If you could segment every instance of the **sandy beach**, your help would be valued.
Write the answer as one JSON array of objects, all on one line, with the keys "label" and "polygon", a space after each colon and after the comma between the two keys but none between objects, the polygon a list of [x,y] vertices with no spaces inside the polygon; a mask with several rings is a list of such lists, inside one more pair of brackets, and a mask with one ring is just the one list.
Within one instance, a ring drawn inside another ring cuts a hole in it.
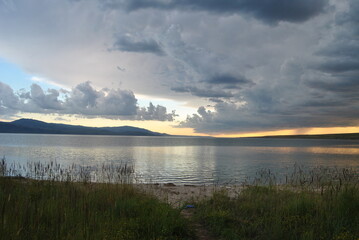
[{"label": "sandy beach", "polygon": [[214,192],[222,191],[226,191],[230,197],[234,197],[238,195],[243,187],[244,186],[238,185],[230,185],[226,186],[220,185],[176,185],[172,183],[167,183],[165,184],[135,184],[136,188],[140,189],[140,190],[153,195],[162,201],[168,203],[172,206],[178,208],[182,207],[186,204],[190,204],[199,200],[210,198]]}]

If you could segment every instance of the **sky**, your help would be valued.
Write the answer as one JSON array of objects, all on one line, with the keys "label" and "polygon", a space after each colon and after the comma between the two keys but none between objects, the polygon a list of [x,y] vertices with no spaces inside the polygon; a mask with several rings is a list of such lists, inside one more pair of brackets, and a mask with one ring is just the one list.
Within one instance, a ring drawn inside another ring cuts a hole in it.
[{"label": "sky", "polygon": [[183,0],[0,0],[0,120],[7,121],[25,117],[51,122],[92,126],[116,126],[129,125],[171,134],[220,136],[225,137],[289,134],[302,134],[359,132],[359,1],[351,0]]}]

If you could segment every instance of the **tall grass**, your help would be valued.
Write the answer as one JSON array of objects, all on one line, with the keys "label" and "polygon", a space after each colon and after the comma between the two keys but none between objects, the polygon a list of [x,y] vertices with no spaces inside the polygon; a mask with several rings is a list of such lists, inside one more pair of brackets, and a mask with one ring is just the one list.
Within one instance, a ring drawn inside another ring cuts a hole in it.
[{"label": "tall grass", "polygon": [[[94,174],[93,169],[71,167],[63,169],[58,165],[53,163],[45,164],[29,164],[25,166],[7,164],[4,158],[0,165],[0,174],[6,177],[0,177],[0,239],[70,239],[78,240],[85,239],[126,239],[130,240],[145,239],[192,239],[193,235],[186,220],[180,216],[180,211],[172,208],[167,204],[160,202],[152,196],[138,191],[127,179],[134,169],[123,164],[121,168],[112,165],[100,167]],[[105,179],[104,183],[91,183],[92,179],[97,181],[99,176]]]},{"label": "tall grass", "polygon": [[[0,239],[157,239],[193,239],[193,233],[187,221],[180,217],[180,210],[171,208],[168,204],[162,203],[150,195],[138,191],[133,184],[134,167],[124,164],[116,165],[84,166],[72,165],[65,167],[54,162],[46,164],[36,163],[28,163],[24,165],[9,163],[3,158],[0,162],[0,186]],[[293,172],[280,178],[267,169],[259,171],[255,177],[243,183],[243,190],[233,198],[226,191],[215,192],[211,198],[196,203],[195,218],[221,239],[274,240],[278,239],[293,240],[359,240],[359,172],[355,169],[321,168],[305,169],[295,165]]]},{"label": "tall grass", "polygon": [[0,177],[5,176],[6,176],[7,172],[7,164],[4,156],[0,161]]},{"label": "tall grass", "polygon": [[293,173],[286,178],[287,184],[281,185],[275,184],[277,178],[273,178],[268,170],[260,172],[252,184],[247,184],[243,191],[236,198],[231,198],[224,191],[215,193],[211,199],[200,202],[195,216],[216,234],[223,239],[246,239],[269,240],[273,239],[302,240],[359,240],[359,175],[357,171],[352,169],[341,169],[317,168],[306,171],[296,168]]},{"label": "tall grass", "polygon": [[292,169],[288,169],[287,173],[280,175],[276,174],[269,169],[261,169],[257,171],[255,177],[244,179],[246,180],[241,183],[245,186],[272,186],[279,185],[283,187],[292,187],[297,189],[312,190],[316,190],[320,189],[324,190],[329,188],[334,188],[339,191],[343,186],[355,184],[359,184],[359,168],[348,168],[326,167],[321,166],[312,168],[308,168],[295,164]]},{"label": "tall grass", "polygon": [[40,180],[76,182],[84,182],[121,183],[132,183],[135,179],[133,166],[122,162],[115,164],[114,163],[108,164],[103,163],[103,164],[91,166],[85,166],[76,164],[66,165],[62,165],[56,162],[52,161],[46,163],[40,162],[27,162],[24,164],[14,162],[8,163],[4,156],[0,162],[0,176],[22,177],[32,179]]}]

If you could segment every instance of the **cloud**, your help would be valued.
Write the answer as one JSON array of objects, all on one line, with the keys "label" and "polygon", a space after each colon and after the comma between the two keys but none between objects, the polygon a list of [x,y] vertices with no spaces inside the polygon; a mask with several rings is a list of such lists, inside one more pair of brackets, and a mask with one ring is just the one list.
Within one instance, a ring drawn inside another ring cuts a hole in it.
[{"label": "cloud", "polygon": [[[47,84],[57,84],[71,90],[67,92],[38,89],[15,92],[3,86],[1,112],[20,111],[71,114],[82,114],[88,117],[99,116],[126,119],[172,119],[175,115],[158,105],[139,106],[133,93],[171,100],[175,103],[186,102],[187,106],[201,110],[180,125],[194,127],[197,132],[227,132],[264,130],[308,126],[342,126],[358,124],[357,115],[359,103],[358,69],[359,43],[358,0],[329,1],[319,0],[248,0],[218,1],[126,0],[106,1],[90,0],[64,1],[31,0],[27,1],[15,1],[15,9],[0,10],[0,26],[2,33],[0,40],[0,51],[5,61],[12,62],[31,76],[41,76],[47,79]],[[0,79],[13,87],[11,80]],[[130,88],[134,92],[122,90]]]},{"label": "cloud", "polygon": [[210,0],[198,0],[194,1],[190,0],[122,0],[105,0],[102,4],[108,8],[122,8],[128,11],[135,11],[141,9],[153,9],[170,10],[174,9],[178,10],[203,11],[214,12],[220,14],[233,14],[238,13],[247,14],[267,22],[276,22],[280,21],[297,22],[303,22],[317,15],[323,11],[328,2],[327,0],[293,0],[289,1],[285,0],[228,0],[224,1]]},{"label": "cloud", "polygon": [[167,113],[167,108],[159,105],[155,106],[151,103],[149,103],[149,105],[147,108],[143,107],[139,108],[137,113],[136,120],[153,120],[155,119],[161,121],[174,121],[174,118],[177,116],[175,112],[173,110],[172,113]]},{"label": "cloud", "polygon": [[322,57],[323,64],[321,65],[321,69],[325,71],[334,72],[338,72],[354,70],[358,70],[358,66],[359,42],[358,38],[359,36],[359,18],[357,13],[359,10],[359,5],[358,1],[352,0],[347,0],[347,8],[336,13],[334,21],[332,23],[331,33],[331,37],[329,41],[326,41],[316,53],[318,56]]},{"label": "cloud", "polygon": [[0,112],[2,116],[6,116],[7,113],[11,115],[12,115],[16,113],[16,107],[17,107],[19,103],[19,99],[18,98],[14,93],[10,86],[7,85],[1,82],[0,83]]},{"label": "cloud", "polygon": [[161,56],[165,54],[162,48],[158,42],[153,39],[147,38],[149,39],[139,39],[134,37],[134,36],[128,34],[118,38],[115,42],[113,46],[110,50],[117,50],[127,52],[151,53]]},{"label": "cloud", "polygon": [[37,106],[41,109],[52,110],[62,110],[63,108],[62,104],[59,100],[58,98],[60,94],[57,90],[53,89],[49,89],[47,93],[44,93],[44,92],[40,86],[36,84],[32,84],[30,93],[26,96],[30,96],[28,98],[29,102],[28,105],[30,103]]},{"label": "cloud", "polygon": [[351,97],[350,93],[359,91],[359,85],[358,76],[359,76],[358,72],[352,72],[354,73],[333,74],[328,77],[325,73],[321,74],[319,73],[315,75],[315,78],[310,79],[305,83],[311,88],[316,89],[320,91],[336,93],[338,101],[341,98]]},{"label": "cloud", "polygon": [[50,114],[51,113],[76,115],[84,117],[100,117],[114,119],[149,120],[168,121],[173,121],[176,115],[174,111],[168,114],[166,108],[160,105],[154,106],[151,102],[148,108],[138,106],[136,97],[131,91],[116,89],[105,89],[97,90],[93,88],[89,82],[82,83],[74,87],[71,91],[50,89],[45,92],[38,84],[32,84],[30,91],[23,90],[16,95],[11,87],[1,82],[0,83],[0,111],[4,114],[10,115],[21,112]]},{"label": "cloud", "polygon": [[219,84],[223,85],[228,84],[232,85],[241,84],[245,84],[252,83],[252,81],[247,79],[246,78],[242,76],[238,78],[230,75],[216,75],[218,76],[214,76],[207,81],[208,83],[215,84]]},{"label": "cloud", "polygon": [[230,98],[234,96],[231,92],[226,91],[219,89],[212,89],[208,88],[206,89],[202,87],[200,88],[192,86],[184,86],[180,87],[174,87],[170,89],[178,93],[189,93],[195,96],[207,98]]},{"label": "cloud", "polygon": [[[216,134],[221,133],[251,132],[258,131],[286,129],[296,128],[315,127],[352,126],[356,126],[358,123],[359,112],[358,114],[359,107],[348,106],[344,107],[340,104],[327,102],[329,104],[317,106],[312,103],[305,107],[305,111],[295,112],[296,111],[279,113],[280,112],[254,112],[244,107],[231,103],[217,103],[213,112],[203,107],[198,108],[197,113],[187,117],[188,118],[180,123],[177,127],[194,128],[195,132],[202,133]],[[315,112],[319,107],[323,109],[319,112]]]},{"label": "cloud", "polygon": [[[90,81],[100,87],[108,86],[114,83],[116,87],[131,89],[139,94],[182,100],[189,99],[196,104],[196,95],[184,94],[174,94],[169,89],[190,86],[205,91],[212,87],[204,85],[203,81],[217,75],[227,75],[239,78],[243,76],[252,80],[248,66],[262,74],[263,64],[276,65],[282,56],[294,54],[289,47],[304,45],[308,46],[306,38],[311,38],[307,31],[303,32],[300,24],[288,27],[286,25],[268,26],[245,16],[242,12],[232,15],[218,15],[211,11],[186,11],[181,7],[174,11],[158,10],[150,8],[126,13],[108,8],[99,8],[97,0],[83,1],[64,1],[52,2],[40,0],[35,3],[31,0],[24,2],[16,2],[16,14],[0,14],[0,26],[4,37],[0,39],[0,51],[5,59],[12,62],[33,75],[38,75],[67,88],[85,81]],[[216,88],[227,91],[232,87],[231,94],[235,94],[237,86],[218,84]],[[113,4],[128,3],[133,1],[114,1]],[[118,72],[117,65],[126,71]],[[110,48],[117,51],[105,51]],[[289,36],[297,41],[290,41]],[[119,82],[119,72],[122,76]],[[62,19],[65,14],[67,20]],[[250,87],[246,85],[239,88]],[[271,59],[270,63],[265,59]]]},{"label": "cloud", "polygon": [[1,0],[0,3],[0,7],[6,11],[14,11],[16,9],[16,5],[15,4],[12,0]]},{"label": "cloud", "polygon": [[210,85],[212,85],[216,87],[218,87],[218,85],[225,89],[236,89],[238,90],[242,88],[243,87],[249,87],[255,85],[252,80],[250,80],[243,76],[236,77],[228,74],[225,74],[221,75],[216,75],[212,77],[210,77],[207,81],[203,81]]},{"label": "cloud", "polygon": [[225,56],[218,56],[208,49],[193,46],[184,42],[182,35],[182,31],[180,27],[172,24],[165,32],[161,38],[163,45],[166,50],[167,55],[173,59],[175,63],[171,70],[170,74],[178,76],[179,80],[171,83],[171,90],[177,93],[188,93],[194,96],[207,99],[222,98],[231,98],[243,88],[247,88],[254,85],[253,81],[245,77],[237,66],[232,66],[232,65]]},{"label": "cloud", "polygon": [[75,87],[66,95],[66,99],[64,102],[65,109],[64,112],[68,114],[78,114],[86,116],[117,116],[121,117],[135,115],[137,111],[137,100],[133,92],[125,90],[115,89],[105,89],[97,90],[92,87],[89,82],[85,82],[80,84]]},{"label": "cloud", "polygon": [[328,77],[326,73],[322,73],[315,70],[310,71],[305,67],[301,61],[292,59],[283,64],[281,71],[281,77],[267,84],[258,84],[235,96],[229,100],[225,99],[215,102],[214,109],[210,111],[204,107],[199,107],[197,113],[187,117],[187,119],[179,124],[179,127],[189,127],[194,128],[196,132],[205,133],[222,133],[245,132],[310,127],[356,126],[358,124],[359,112],[359,98],[356,96],[359,88],[358,78],[354,78],[349,75],[339,77],[335,75]]},{"label": "cloud", "polygon": [[16,107],[18,105],[19,101],[18,97],[15,95],[11,87],[4,83],[0,82],[0,106],[8,108]]},{"label": "cloud", "polygon": [[353,103],[358,101],[357,97],[352,94],[359,91],[359,38],[359,19],[358,17],[359,5],[358,1],[353,0],[349,0],[345,9],[337,12],[331,27],[331,36],[330,40],[325,42],[317,52],[316,50],[316,55],[319,59],[317,64],[313,67],[317,71],[316,75],[310,78],[307,84],[312,87],[319,90],[335,93],[338,101],[345,99],[349,102]]},{"label": "cloud", "polygon": [[[357,95],[359,88],[359,51],[359,19],[357,13],[359,9],[359,3],[354,0],[349,0],[340,5],[336,5],[329,18],[320,20],[326,23],[317,38],[319,44],[312,48],[313,55],[303,55],[285,59],[281,65],[278,74],[274,75],[270,71],[268,75],[261,75],[262,79],[253,86],[235,95],[231,100],[218,101],[214,106],[214,110],[210,111],[204,107],[198,108],[198,113],[188,116],[186,120],[180,123],[180,127],[192,127],[198,132],[207,133],[240,132],[309,127],[322,127],[355,126],[359,125],[359,99]],[[244,104],[236,104],[240,99]]]},{"label": "cloud", "polygon": [[335,60],[329,60],[325,62],[321,63],[318,69],[324,72],[333,73],[341,73],[351,71],[358,71],[359,69],[359,60],[347,59],[337,59]]}]

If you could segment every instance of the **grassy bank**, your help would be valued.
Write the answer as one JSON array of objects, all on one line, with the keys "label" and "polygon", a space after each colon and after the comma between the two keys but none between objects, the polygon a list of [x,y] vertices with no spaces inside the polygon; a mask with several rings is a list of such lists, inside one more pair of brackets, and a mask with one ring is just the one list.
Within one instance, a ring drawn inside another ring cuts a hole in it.
[{"label": "grassy bank", "polygon": [[215,193],[212,198],[198,203],[195,217],[221,239],[264,240],[280,239],[293,240],[359,240],[359,177],[356,171],[334,169],[334,170],[323,169],[319,171],[306,173],[301,172],[291,176],[287,185],[279,185],[272,184],[264,186],[260,184],[247,186],[236,198],[230,198],[225,191]]},{"label": "grassy bank", "polygon": [[192,235],[187,223],[180,215],[179,210],[172,209],[169,205],[160,202],[153,197],[137,191],[133,186],[124,184],[89,184],[70,182],[38,181],[25,179],[19,179],[0,177],[0,233],[1,239],[108,239],[191,239]]},{"label": "grassy bank", "polygon": [[[201,223],[200,228],[207,228],[218,239],[267,240],[277,239],[292,240],[359,240],[359,175],[356,169],[317,168],[306,171],[295,166],[293,174],[287,176],[277,185],[278,178],[268,170],[259,171],[258,176],[245,183],[240,193],[230,197],[226,190],[214,192],[213,196],[203,200],[194,200],[187,203],[195,205],[192,219],[181,218],[180,210],[160,201],[148,192],[138,191],[139,187],[131,183],[133,168],[126,165],[116,166],[80,167],[74,165],[64,168],[56,164],[29,163],[25,166],[14,164],[8,165],[4,158],[0,163],[0,239],[141,239],[195,239],[192,224]],[[172,193],[179,197],[179,193],[168,187],[168,194]],[[107,183],[93,183],[99,179]]]}]

